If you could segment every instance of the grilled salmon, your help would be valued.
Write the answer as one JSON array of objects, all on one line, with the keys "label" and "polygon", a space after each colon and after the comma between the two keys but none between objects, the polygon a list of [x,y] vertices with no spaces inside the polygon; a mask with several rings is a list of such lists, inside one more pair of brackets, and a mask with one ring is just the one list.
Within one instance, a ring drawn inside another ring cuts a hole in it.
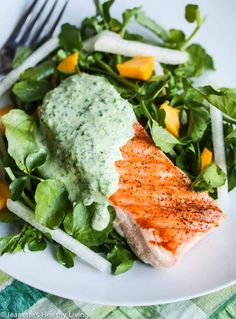
[{"label": "grilled salmon", "polygon": [[119,189],[109,198],[109,202],[114,206],[117,216],[115,225],[116,229],[121,235],[125,237],[129,245],[135,254],[144,262],[152,265],[153,267],[160,268],[173,266],[179,258],[183,255],[196,243],[224,221],[225,216],[217,206],[213,199],[205,192],[193,192],[191,189],[191,181],[179,168],[175,166],[161,150],[156,147],[144,129],[140,124],[135,123],[135,136],[125,145],[121,149],[122,159],[116,162],[116,167],[119,173]]}]

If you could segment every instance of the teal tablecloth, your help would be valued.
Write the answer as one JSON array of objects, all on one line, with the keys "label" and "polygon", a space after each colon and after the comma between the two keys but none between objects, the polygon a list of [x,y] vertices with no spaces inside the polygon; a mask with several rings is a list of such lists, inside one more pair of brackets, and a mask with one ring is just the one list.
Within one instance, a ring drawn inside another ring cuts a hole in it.
[{"label": "teal tablecloth", "polygon": [[163,305],[156,305],[144,307],[129,307],[107,306],[82,303],[82,302],[65,299],[51,295],[33,288],[11,278],[0,271],[0,318],[43,318],[54,319],[61,318],[65,319],[74,318],[107,319],[199,319],[213,318],[222,319],[236,319],[236,285],[230,287],[215,293],[205,296],[186,301]]}]

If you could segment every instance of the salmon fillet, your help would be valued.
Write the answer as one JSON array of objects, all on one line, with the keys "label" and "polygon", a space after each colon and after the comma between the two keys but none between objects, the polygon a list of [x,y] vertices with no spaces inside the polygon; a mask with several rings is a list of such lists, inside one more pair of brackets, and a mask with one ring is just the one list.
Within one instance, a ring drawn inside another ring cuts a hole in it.
[{"label": "salmon fillet", "polygon": [[153,267],[160,268],[173,266],[181,256],[191,248],[196,243],[224,221],[225,216],[217,206],[213,199],[205,192],[193,192],[191,189],[191,181],[180,169],[176,167],[160,149],[156,147],[144,129],[140,124],[135,123],[135,136],[124,146],[121,149],[123,159],[116,162],[116,167],[119,173],[119,188],[109,199],[110,204],[114,206],[117,216],[115,224],[115,228],[121,235],[125,237],[129,245],[135,254],[144,262],[152,265]]}]

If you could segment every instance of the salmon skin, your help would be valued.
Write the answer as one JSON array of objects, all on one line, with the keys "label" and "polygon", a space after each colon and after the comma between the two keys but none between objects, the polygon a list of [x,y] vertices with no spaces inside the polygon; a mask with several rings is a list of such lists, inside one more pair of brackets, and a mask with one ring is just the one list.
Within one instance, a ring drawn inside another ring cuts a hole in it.
[{"label": "salmon skin", "polygon": [[135,129],[135,135],[126,145],[121,148],[121,152],[123,158],[115,163],[117,169],[119,173],[119,185],[118,189],[109,199],[110,204],[115,208],[117,215],[115,225],[116,230],[125,237],[129,245],[135,254],[144,262],[150,264],[154,267],[159,268],[171,267],[177,262],[179,258],[208,233],[223,222],[226,217],[218,207],[212,198],[205,192],[195,192],[191,190],[191,180],[179,168],[174,165],[160,149],[156,147],[142,126],[137,122],[134,127]]}]

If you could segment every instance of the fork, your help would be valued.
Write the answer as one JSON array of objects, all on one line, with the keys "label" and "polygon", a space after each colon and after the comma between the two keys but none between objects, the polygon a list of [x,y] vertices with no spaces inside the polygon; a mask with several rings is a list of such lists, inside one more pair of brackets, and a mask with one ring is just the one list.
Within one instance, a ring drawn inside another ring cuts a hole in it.
[{"label": "fork", "polygon": [[[51,19],[50,18],[55,11],[57,4],[60,1],[54,0],[54,1],[49,11],[44,19],[45,10],[48,2],[48,0],[45,0],[38,10],[36,5],[39,1],[34,0],[28,9],[19,21],[9,37],[3,46],[0,50],[0,80],[12,69],[11,65],[17,48],[20,47],[28,47],[34,50],[40,45],[47,40],[52,36],[65,10],[69,0],[65,0],[64,4],[55,18],[48,32],[42,37],[41,35],[48,26]],[[42,17],[44,18],[42,22],[38,21]]]}]

